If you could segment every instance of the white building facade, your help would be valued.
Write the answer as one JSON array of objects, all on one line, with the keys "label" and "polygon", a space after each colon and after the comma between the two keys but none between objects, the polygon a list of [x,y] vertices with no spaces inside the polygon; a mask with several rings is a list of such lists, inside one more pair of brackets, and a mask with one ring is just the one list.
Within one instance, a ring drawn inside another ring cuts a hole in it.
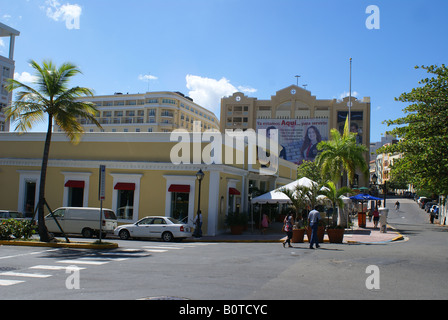
[{"label": "white building facade", "polygon": [[9,131],[9,121],[5,121],[5,116],[3,110],[11,104],[12,98],[12,93],[6,89],[8,79],[12,79],[14,75],[14,71],[15,67],[14,57],[15,37],[20,35],[20,32],[10,27],[0,23],[0,38],[9,37],[9,53],[8,57],[0,55],[0,121],[0,131]]}]

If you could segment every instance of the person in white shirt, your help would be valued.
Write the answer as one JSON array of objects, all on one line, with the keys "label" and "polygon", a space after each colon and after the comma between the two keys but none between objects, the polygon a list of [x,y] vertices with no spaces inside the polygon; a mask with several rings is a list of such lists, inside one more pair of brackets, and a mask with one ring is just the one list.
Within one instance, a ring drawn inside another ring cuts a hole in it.
[{"label": "person in white shirt", "polygon": [[309,227],[310,225],[312,231],[311,236],[310,245],[310,249],[314,249],[313,245],[316,244],[316,248],[319,248],[318,238],[317,234],[318,230],[318,223],[321,217],[319,211],[317,210],[317,206],[309,213],[308,217]]}]

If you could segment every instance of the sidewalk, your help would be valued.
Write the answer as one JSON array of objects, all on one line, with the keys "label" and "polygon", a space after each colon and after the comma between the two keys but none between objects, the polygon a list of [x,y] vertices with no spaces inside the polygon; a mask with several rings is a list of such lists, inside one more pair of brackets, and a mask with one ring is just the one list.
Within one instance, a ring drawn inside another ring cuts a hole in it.
[{"label": "sidewalk", "polygon": [[[220,234],[215,236],[204,236],[199,239],[192,238],[188,239],[184,241],[197,242],[252,242],[271,243],[282,242],[286,236],[281,230],[283,223],[276,222],[269,227],[265,234],[261,234],[260,230],[254,228],[253,233],[250,229],[246,231],[241,235],[233,235],[229,233]],[[405,239],[404,237],[395,230],[389,226],[386,233],[380,232],[380,229],[374,229],[373,220],[372,222],[366,221],[366,228],[360,228],[357,224],[357,219],[354,219],[355,225],[351,228],[345,230],[343,244],[381,244]],[[324,242],[328,242],[328,237],[325,233]],[[308,242],[306,234],[304,241]]]}]

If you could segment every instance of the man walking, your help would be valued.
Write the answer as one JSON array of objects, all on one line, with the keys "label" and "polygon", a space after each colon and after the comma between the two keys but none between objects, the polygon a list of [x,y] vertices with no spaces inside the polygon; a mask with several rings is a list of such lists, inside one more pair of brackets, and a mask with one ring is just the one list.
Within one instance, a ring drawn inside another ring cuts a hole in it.
[{"label": "man walking", "polygon": [[199,210],[194,220],[194,223],[195,227],[194,232],[192,236],[196,238],[201,238],[202,236],[202,215],[201,210]]},{"label": "man walking", "polygon": [[318,206],[315,206],[314,210],[312,210],[309,214],[308,218],[309,226],[310,226],[312,231],[311,236],[310,245],[310,249],[314,249],[313,245],[316,244],[316,248],[319,248],[318,237],[317,235],[318,231],[318,223],[320,219],[320,214],[318,210],[317,211]]}]

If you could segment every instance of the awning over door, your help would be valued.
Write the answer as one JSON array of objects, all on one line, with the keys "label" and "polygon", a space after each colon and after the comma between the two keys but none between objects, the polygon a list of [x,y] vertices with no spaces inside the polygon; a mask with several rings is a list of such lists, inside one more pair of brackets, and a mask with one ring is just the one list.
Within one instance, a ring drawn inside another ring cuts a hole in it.
[{"label": "awning over door", "polygon": [[117,183],[114,188],[116,190],[129,190],[134,191],[135,189],[135,183]]},{"label": "awning over door", "polygon": [[71,180],[69,180],[65,183],[65,187],[78,188],[84,188],[85,186],[85,181]]},{"label": "awning over door", "polygon": [[183,193],[189,193],[190,191],[190,185],[186,185],[173,184],[169,187],[168,191],[170,192]]},{"label": "awning over door", "polygon": [[229,190],[229,194],[232,195],[240,195],[240,192],[235,188],[230,187]]}]

